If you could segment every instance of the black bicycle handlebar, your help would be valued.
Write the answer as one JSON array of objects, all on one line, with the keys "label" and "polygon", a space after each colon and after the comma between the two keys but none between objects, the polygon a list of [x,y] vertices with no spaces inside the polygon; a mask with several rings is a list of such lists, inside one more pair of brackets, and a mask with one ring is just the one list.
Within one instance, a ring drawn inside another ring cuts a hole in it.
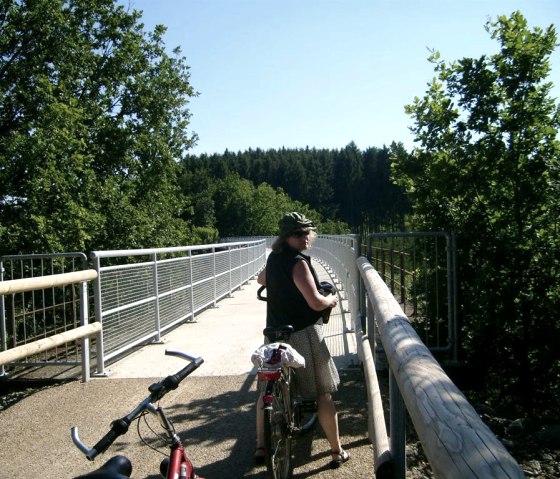
[{"label": "black bicycle handlebar", "polygon": [[168,376],[159,382],[152,384],[148,389],[151,394],[141,402],[126,416],[116,420],[111,423],[111,428],[107,434],[95,444],[94,448],[88,448],[80,439],[78,435],[78,429],[75,425],[71,429],[71,433],[72,441],[79,450],[83,452],[87,459],[91,461],[100,454],[104,453],[113,443],[118,437],[126,433],[132,421],[140,415],[151,403],[159,400],[165,396],[169,391],[176,389],[183,380],[201,365],[204,361],[202,357],[194,357],[180,351],[170,350],[166,350],[164,354],[180,357],[189,361],[189,364],[174,374]]},{"label": "black bicycle handlebar", "polygon": [[260,286],[257,292],[257,298],[262,301],[267,301],[267,297],[262,295],[263,291],[266,289],[266,285],[261,285],[263,286]]}]

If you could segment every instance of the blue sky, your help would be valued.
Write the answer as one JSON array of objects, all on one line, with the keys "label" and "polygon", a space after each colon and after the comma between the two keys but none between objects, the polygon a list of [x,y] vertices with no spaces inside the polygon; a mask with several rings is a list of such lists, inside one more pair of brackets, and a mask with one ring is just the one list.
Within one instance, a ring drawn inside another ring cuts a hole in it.
[{"label": "blue sky", "polygon": [[[499,44],[483,29],[487,20],[520,9],[531,27],[546,27],[553,22],[560,36],[560,0],[120,0],[122,4],[144,12],[142,20],[149,31],[158,23],[169,28],[164,38],[170,52],[179,46],[190,68],[191,85],[201,94],[190,102],[192,116],[190,129],[199,135],[198,144],[190,153],[222,153],[226,150],[243,151],[249,148],[300,148],[309,147],[339,149],[354,141],[361,150],[401,141],[408,149],[414,145],[408,128],[413,120],[404,113],[404,105],[412,103],[415,96],[423,96],[427,84],[434,76],[433,66],[428,62],[429,49],[438,50],[445,61],[496,53]],[[555,85],[554,96],[560,97],[560,52],[557,48],[552,58],[552,80]]]}]

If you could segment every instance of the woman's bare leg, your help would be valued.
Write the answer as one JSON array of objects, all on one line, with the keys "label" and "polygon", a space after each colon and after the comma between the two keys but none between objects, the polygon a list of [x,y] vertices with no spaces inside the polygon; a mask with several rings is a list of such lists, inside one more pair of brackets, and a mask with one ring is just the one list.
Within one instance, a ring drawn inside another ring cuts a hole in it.
[{"label": "woman's bare leg", "polygon": [[332,451],[340,451],[342,448],[339,435],[338,418],[336,409],[330,393],[321,394],[317,399],[318,413],[318,418],[329,443]]}]

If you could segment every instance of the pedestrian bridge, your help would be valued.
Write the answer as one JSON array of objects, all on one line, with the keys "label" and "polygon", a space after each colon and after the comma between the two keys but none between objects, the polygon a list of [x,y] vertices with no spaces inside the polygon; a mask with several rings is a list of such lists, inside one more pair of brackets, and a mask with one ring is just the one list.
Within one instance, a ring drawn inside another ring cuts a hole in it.
[{"label": "pedestrian bridge", "polygon": [[[237,467],[235,477],[260,478],[264,472],[249,468],[254,432],[252,405],[255,393],[250,354],[262,341],[265,304],[256,300],[255,276],[266,260],[266,239],[186,249],[94,253],[95,315],[103,329],[91,337],[95,347],[90,351],[87,331],[80,352],[84,381],[40,392],[35,402],[33,396],[0,414],[1,430],[16,432],[0,449],[2,464],[13,463],[21,473],[29,461],[16,462],[26,432],[45,438],[45,446],[64,442],[65,433],[51,435],[70,419],[84,432],[89,426],[92,443],[105,431],[100,428],[127,411],[128,397],[143,397],[144,378],[165,376],[178,365],[162,354],[167,347],[205,356],[205,363],[188,382],[180,396],[166,398],[177,417],[195,426],[191,455],[202,467],[201,474],[210,477],[231,477],[232,468]],[[311,253],[323,278],[337,284],[341,295],[340,308],[332,316],[326,330],[326,338],[342,377],[339,407],[344,442],[356,458],[341,469],[355,477],[406,477],[405,429],[406,409],[436,477],[524,477],[519,467],[442,370],[369,260],[361,254],[358,236],[319,237]],[[328,448],[320,437],[302,449],[301,477],[334,473],[322,470]],[[59,477],[69,476],[62,470],[83,471],[91,470],[76,461],[78,455],[69,442],[57,453],[62,459],[39,466],[43,472],[62,466]],[[16,294],[20,279],[0,282],[2,297]],[[143,453],[131,446],[133,463],[144,464]],[[127,437],[122,447],[127,454],[133,437]],[[44,435],[37,433],[38,423],[47,428]],[[389,389],[388,406],[381,393]],[[114,261],[125,256],[134,260],[124,262]],[[102,258],[111,258],[110,264],[101,265]],[[89,353],[95,353],[94,362],[89,365]],[[377,356],[381,345],[387,356]],[[232,433],[225,433],[229,419]],[[8,354],[16,348],[2,348]],[[184,434],[188,446],[189,431]],[[137,258],[148,255],[148,261]]]}]

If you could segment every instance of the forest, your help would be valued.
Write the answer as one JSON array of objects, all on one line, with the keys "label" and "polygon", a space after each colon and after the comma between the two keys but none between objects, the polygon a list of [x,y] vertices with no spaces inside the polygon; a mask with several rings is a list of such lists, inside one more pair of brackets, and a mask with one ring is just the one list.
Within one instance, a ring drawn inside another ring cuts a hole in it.
[{"label": "forest", "polygon": [[445,62],[435,50],[429,56],[435,73],[424,94],[405,106],[416,141],[411,152],[389,138],[386,145],[360,150],[352,143],[335,150],[308,149],[254,150],[195,156],[189,153],[198,138],[190,129],[189,101],[198,95],[191,85],[189,67],[179,47],[170,54],[163,41],[165,26],[145,31],[138,11],[125,9],[113,0],[10,0],[0,4],[0,255],[157,247],[210,243],[228,235],[275,235],[278,218],[287,211],[300,210],[316,221],[322,233],[368,233],[376,231],[455,231],[458,240],[459,306],[464,358],[487,386],[488,401],[535,415],[555,417],[560,409],[560,256],[560,106],[551,93],[550,56],[559,42],[554,26],[530,28],[520,11],[488,21],[485,29],[498,46],[497,53]]},{"label": "forest", "polygon": [[[252,202],[255,209],[268,210],[274,202],[251,201],[246,205],[236,203],[235,196],[216,195],[214,191],[221,188],[222,182],[249,181],[248,188],[273,188],[277,193],[281,192],[311,209],[310,215],[321,225],[320,232],[333,234],[344,233],[359,233],[366,235],[370,232],[402,230],[410,208],[402,188],[394,184],[390,177],[391,165],[389,148],[369,148],[362,153],[353,142],[339,150],[330,150],[310,148],[300,149],[263,150],[258,149],[235,153],[225,152],[221,155],[186,156],[182,162],[184,170],[181,180],[183,191],[194,194],[200,205],[195,202],[194,210],[206,214],[215,210],[216,204],[220,206],[215,225],[222,236],[273,235],[277,233],[277,220],[247,223],[237,216],[239,211],[247,210]],[[283,215],[282,209],[276,209],[271,216],[278,219]],[[202,219],[194,217],[192,221],[199,226]],[[206,225],[212,224],[209,217]]]}]

